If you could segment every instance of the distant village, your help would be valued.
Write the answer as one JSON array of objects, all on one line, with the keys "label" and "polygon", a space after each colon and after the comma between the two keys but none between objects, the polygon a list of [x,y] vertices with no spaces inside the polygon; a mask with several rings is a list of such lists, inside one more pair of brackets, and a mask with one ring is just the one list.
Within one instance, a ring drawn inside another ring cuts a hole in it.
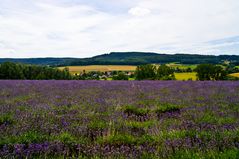
[{"label": "distant village", "polygon": [[123,79],[128,80],[130,78],[134,78],[135,72],[136,71],[103,71],[105,72],[98,71],[94,71],[86,72],[84,69],[83,71],[79,73],[75,73],[74,75],[80,79],[86,79],[90,80],[88,79],[103,80],[119,80]]}]

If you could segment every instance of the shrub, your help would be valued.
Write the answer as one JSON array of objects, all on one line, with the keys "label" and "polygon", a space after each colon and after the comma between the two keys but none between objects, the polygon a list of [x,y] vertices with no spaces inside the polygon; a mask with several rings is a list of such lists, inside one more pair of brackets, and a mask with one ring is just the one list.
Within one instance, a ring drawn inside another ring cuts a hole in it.
[{"label": "shrub", "polygon": [[14,123],[14,119],[12,114],[10,113],[2,115],[0,117],[0,125],[4,124],[8,125],[9,124],[13,124]]},{"label": "shrub", "polygon": [[145,144],[148,143],[146,144],[155,143],[156,142],[155,138],[152,136],[147,134],[145,135],[144,135],[138,138],[137,143],[140,144]]},{"label": "shrub", "polygon": [[13,136],[13,135],[2,137],[4,138],[0,138],[0,147],[7,144],[9,145],[14,144],[23,144],[40,143],[46,141],[49,139],[46,135],[40,134],[39,132],[33,131],[30,131],[23,133],[18,136]]},{"label": "shrub", "polygon": [[60,141],[65,144],[71,144],[76,142],[76,141],[75,137],[70,134],[71,133],[65,132],[63,132],[54,138],[59,141]]},{"label": "shrub", "polygon": [[135,107],[136,106],[126,106],[124,109],[124,113],[138,115],[136,116],[141,116],[148,115],[146,114],[150,111],[148,109]]},{"label": "shrub", "polygon": [[21,135],[17,137],[17,143],[27,144],[32,143],[39,143],[44,141],[48,139],[47,138],[45,135],[38,133],[40,132],[34,131],[29,131],[25,133],[24,133]]},{"label": "shrub", "polygon": [[162,104],[158,106],[156,110],[155,110],[157,114],[160,114],[168,112],[176,112],[180,111],[180,107],[176,105],[170,104],[166,103],[168,104]]},{"label": "shrub", "polygon": [[107,128],[108,124],[107,122],[98,120],[93,120],[86,126],[90,129],[95,129],[99,130],[99,129],[103,130],[101,129]]},{"label": "shrub", "polygon": [[114,135],[105,137],[102,138],[102,137],[98,139],[98,143],[103,144],[120,145],[131,145],[135,144],[138,145],[154,143],[155,141],[153,137],[149,135],[143,135],[139,137],[135,137],[131,135],[127,134],[118,134]]}]

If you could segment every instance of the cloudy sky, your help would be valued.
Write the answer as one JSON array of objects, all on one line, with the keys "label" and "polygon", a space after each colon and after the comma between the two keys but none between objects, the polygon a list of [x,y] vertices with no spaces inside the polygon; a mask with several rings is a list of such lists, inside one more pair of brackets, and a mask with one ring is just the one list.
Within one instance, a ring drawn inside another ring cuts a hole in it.
[{"label": "cloudy sky", "polygon": [[5,57],[88,57],[104,53],[115,51],[143,51],[163,53],[187,53],[210,54],[234,54],[239,55],[239,0],[0,0],[0,58]]}]

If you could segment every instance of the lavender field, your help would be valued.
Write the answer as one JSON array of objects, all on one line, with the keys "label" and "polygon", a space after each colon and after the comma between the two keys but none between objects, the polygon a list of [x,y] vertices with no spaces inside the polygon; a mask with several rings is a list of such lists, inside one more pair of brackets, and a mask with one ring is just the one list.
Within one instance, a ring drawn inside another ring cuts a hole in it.
[{"label": "lavender field", "polygon": [[0,81],[0,158],[233,158],[238,158],[239,154],[239,82],[198,82],[189,81],[185,82],[173,81],[127,81],[123,82],[117,81]]}]

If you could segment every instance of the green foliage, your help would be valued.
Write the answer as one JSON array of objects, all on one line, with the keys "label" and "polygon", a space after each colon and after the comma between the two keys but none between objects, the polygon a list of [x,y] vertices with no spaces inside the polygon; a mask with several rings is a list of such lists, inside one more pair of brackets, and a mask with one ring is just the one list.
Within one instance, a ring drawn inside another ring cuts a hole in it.
[{"label": "green foliage", "polygon": [[143,159],[158,159],[159,157],[154,154],[147,152],[143,152],[143,153],[140,158]]},{"label": "green foliage", "polygon": [[124,73],[123,72],[119,72],[116,76],[115,74],[112,79],[115,80],[129,80],[129,77]]},{"label": "green foliage", "polygon": [[18,143],[22,143],[26,144],[33,143],[39,143],[45,141],[46,137],[38,132],[36,131],[31,131],[27,132],[19,136],[17,140],[18,140]]},{"label": "green foliage", "polygon": [[141,145],[142,144],[149,144],[157,142],[156,141],[154,137],[150,135],[146,134],[137,138],[137,144]]},{"label": "green foliage", "polygon": [[62,143],[67,144],[72,144],[76,142],[76,138],[69,133],[67,132],[63,132],[57,136],[55,136],[55,140],[61,141]]},{"label": "green foliage", "polygon": [[135,106],[130,105],[125,107],[124,108],[124,113],[133,114],[138,116],[142,116],[147,115],[148,112],[149,114],[149,110],[145,108],[139,108]]},{"label": "green foliage", "polygon": [[48,140],[47,136],[40,133],[36,131],[30,131],[23,133],[17,136],[6,136],[2,138],[0,138],[0,148],[2,145],[9,144],[17,144],[15,143],[22,144],[39,143],[43,142]]},{"label": "green foliage", "polygon": [[162,65],[160,66],[159,66],[157,70],[156,79],[161,80],[175,80],[174,72],[175,71],[166,65]]},{"label": "green foliage", "polygon": [[226,150],[221,152],[217,151],[209,150],[205,152],[197,151],[196,152],[187,150],[178,150],[169,158],[174,159],[206,159],[237,159],[239,155],[239,150],[237,149],[232,149],[230,150]]},{"label": "green foliage", "polygon": [[154,65],[149,64],[145,65],[137,66],[135,74],[136,80],[168,80],[175,80],[174,70],[166,65],[162,65],[157,67]]},{"label": "green foliage", "polygon": [[0,125],[5,124],[10,124],[14,123],[14,119],[13,114],[9,113],[1,115],[0,116]]},{"label": "green foliage", "polygon": [[164,130],[162,130],[158,132],[157,135],[153,136],[154,139],[158,141],[164,141],[170,139],[177,139],[184,138],[188,135],[187,132],[188,131],[182,130],[166,130],[168,131]]},{"label": "green foliage", "polygon": [[61,141],[59,142],[63,143],[67,145],[80,144],[85,144],[90,142],[89,139],[83,136],[78,136],[76,137],[70,133],[66,131],[64,132],[60,132],[62,133],[52,136],[50,136],[49,139],[51,141]]},{"label": "green foliage", "polygon": [[234,65],[235,64],[231,64],[231,63],[227,65],[226,66],[226,72],[229,74],[238,73],[239,71],[239,67]]},{"label": "green foliage", "polygon": [[171,112],[180,111],[180,106],[172,104],[166,103],[164,104],[162,104],[158,105],[155,111],[157,114],[166,113],[167,112]]},{"label": "green foliage", "polygon": [[20,106],[19,105],[18,110],[22,111],[26,111],[31,108],[27,108],[26,106]]},{"label": "green foliage", "polygon": [[197,73],[197,78],[200,80],[225,80],[227,75],[226,71],[220,66],[209,64],[200,64],[200,66],[199,64],[195,70]]},{"label": "green foliage", "polygon": [[234,81],[239,81],[239,77],[235,77],[234,74],[230,74],[227,76],[227,80]]},{"label": "green foliage", "polygon": [[0,65],[0,79],[25,79],[22,66],[14,63],[6,62]]},{"label": "green foliage", "polygon": [[62,80],[68,80],[73,78],[71,75],[69,71],[70,70],[66,68],[62,70],[46,66],[27,65],[23,64],[19,64],[15,63],[6,62],[0,65],[0,79],[20,79],[39,80],[47,80],[51,79]]},{"label": "green foliage", "polygon": [[146,79],[151,80],[155,79],[156,75],[156,66],[149,64],[147,65],[145,65],[137,66],[135,74],[136,80],[144,80]]},{"label": "green foliage", "polygon": [[227,60],[234,63],[238,66],[239,56],[232,55],[234,56],[228,55],[213,56],[203,55],[181,54],[170,55],[162,54],[151,53],[139,52],[113,52],[109,54],[105,54],[97,56],[90,58],[51,58],[19,59],[0,59],[0,63],[7,61],[26,63],[31,64],[41,65],[62,66],[72,65],[70,66],[88,65],[140,65],[154,63],[170,63],[175,62],[183,64],[196,64],[207,63],[216,64],[223,63],[221,62]]},{"label": "green foliage", "polygon": [[97,120],[93,120],[86,126],[90,129],[97,129],[95,130],[107,128],[108,124],[106,121]]},{"label": "green foliage", "polygon": [[119,145],[126,144],[130,145],[135,144],[141,145],[146,143],[149,144],[155,142],[154,138],[152,136],[148,135],[143,135],[139,137],[137,137],[127,134],[116,134],[108,136],[107,136],[99,138],[98,138],[97,142],[101,144],[106,144]]},{"label": "green foliage", "polygon": [[203,114],[200,119],[199,117],[197,120],[197,122],[202,123],[206,123],[217,124],[221,125],[226,124],[230,124],[235,122],[236,120],[236,118],[234,117],[228,116],[224,116],[222,117],[214,114],[213,112],[209,111],[204,113]]}]

